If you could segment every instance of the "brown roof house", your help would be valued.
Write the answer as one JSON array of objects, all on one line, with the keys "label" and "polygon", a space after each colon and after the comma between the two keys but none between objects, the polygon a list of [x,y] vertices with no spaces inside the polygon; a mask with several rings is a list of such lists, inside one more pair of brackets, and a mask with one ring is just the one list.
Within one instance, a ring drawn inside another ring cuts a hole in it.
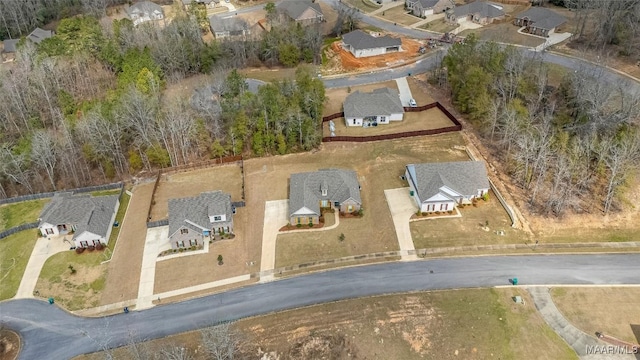
[{"label": "brown roof house", "polygon": [[457,205],[470,203],[474,198],[481,197],[489,191],[490,187],[484,162],[478,161],[462,161],[456,162],[410,164],[406,166],[405,176],[409,184],[410,192],[421,212],[449,211],[454,209]]},{"label": "brown roof house", "polygon": [[291,225],[297,225],[318,224],[322,208],[332,208],[337,209],[342,213],[353,213],[359,211],[361,207],[360,187],[355,172],[350,170],[334,169],[322,169],[315,172],[291,174],[289,193],[289,217]]},{"label": "brown roof house", "polygon": [[317,23],[324,21],[324,15],[318,3],[311,0],[284,0],[276,6],[277,11],[285,15],[292,20],[306,24]]},{"label": "brown roof house", "polygon": [[212,192],[206,192],[194,197],[181,198],[177,199],[170,199],[168,204],[169,216],[169,241],[173,249],[202,245],[207,241],[211,240],[211,236],[217,234],[233,234],[233,215],[235,212],[231,202],[231,196],[221,191],[214,191]]},{"label": "brown roof house", "polygon": [[442,13],[446,10],[455,6],[455,2],[452,0],[405,0],[405,8],[411,11],[412,14],[419,17],[425,18],[430,15]]},{"label": "brown roof house", "polygon": [[348,95],[343,104],[344,115],[346,126],[376,126],[379,124],[389,124],[390,121],[399,121],[403,120],[404,109],[401,102],[398,91],[387,87],[376,89],[369,93],[357,91]]},{"label": "brown roof house", "polygon": [[456,6],[452,9],[446,10],[446,20],[451,23],[462,23],[468,21],[483,25],[489,24],[496,20],[504,20],[505,14],[501,5],[496,4],[485,1],[475,1],[475,2],[460,6]]},{"label": "brown roof house", "polygon": [[547,8],[533,7],[516,16],[514,20],[514,25],[525,27],[525,31],[531,34],[541,36],[547,37],[555,32],[555,29],[566,22],[566,18]]},{"label": "brown roof house", "polygon": [[108,244],[111,232],[119,205],[119,195],[105,196],[75,195],[71,192],[56,193],[40,214],[38,227],[41,234],[45,237],[63,235],[73,233],[73,241],[76,247],[84,247],[95,246],[99,243]]},{"label": "brown roof house", "polygon": [[356,58],[374,56],[395,52],[402,51],[402,44],[401,39],[392,37],[387,35],[383,36],[373,36],[361,30],[356,30],[342,36],[342,44],[343,48],[351,52]]}]

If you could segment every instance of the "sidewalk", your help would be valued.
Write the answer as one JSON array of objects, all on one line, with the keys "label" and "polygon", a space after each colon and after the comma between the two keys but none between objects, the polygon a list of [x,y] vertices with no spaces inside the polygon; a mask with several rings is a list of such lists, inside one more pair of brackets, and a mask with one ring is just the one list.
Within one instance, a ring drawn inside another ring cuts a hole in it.
[{"label": "sidewalk", "polygon": [[260,274],[269,273],[267,275],[259,277],[261,282],[268,281],[272,281],[274,278],[270,271],[274,271],[275,263],[276,241],[279,230],[281,227],[288,223],[288,200],[277,200],[273,201],[267,201],[265,204],[265,212],[264,217],[262,247],[260,267]]},{"label": "sidewalk", "polygon": [[415,247],[412,238],[410,228],[410,218],[418,209],[409,195],[409,187],[405,188],[391,189],[384,190],[385,196],[387,201],[394,225],[399,245],[401,257],[402,261],[408,261],[417,260],[418,258],[415,254]]},{"label": "sidewalk", "polygon": [[159,248],[164,241],[168,238],[168,226],[161,227],[153,228],[148,229],[145,243],[139,282],[136,309],[139,310],[150,308],[154,306],[152,302],[154,293],[155,275],[156,262],[159,254]]},{"label": "sidewalk", "polygon": [[33,294],[42,269],[47,259],[55,254],[69,250],[73,243],[64,241],[65,237],[63,236],[58,236],[49,238],[41,237],[37,240],[26,267],[14,299],[33,298]]},{"label": "sidewalk", "polygon": [[334,219],[334,224],[329,226],[315,229],[294,230],[282,231],[280,231],[275,235],[280,234],[294,233],[303,232],[309,232],[324,231],[331,230],[335,228],[339,225],[339,211],[335,211],[334,213],[335,221]]}]

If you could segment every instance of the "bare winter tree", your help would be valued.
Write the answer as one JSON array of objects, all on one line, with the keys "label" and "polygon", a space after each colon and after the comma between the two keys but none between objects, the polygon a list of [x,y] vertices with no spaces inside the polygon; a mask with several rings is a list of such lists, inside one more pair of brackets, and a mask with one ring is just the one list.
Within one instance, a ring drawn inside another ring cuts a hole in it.
[{"label": "bare winter tree", "polygon": [[333,33],[337,36],[341,36],[343,32],[350,32],[354,30],[357,22],[360,18],[360,14],[358,8],[351,7],[342,2],[340,2],[335,5],[335,9],[338,15],[335,25],[333,29]]},{"label": "bare winter tree", "polygon": [[193,357],[186,348],[178,346],[167,346],[169,347],[162,348],[156,356],[156,359],[161,360],[193,360]]},{"label": "bare winter tree", "polygon": [[600,157],[608,171],[607,180],[607,185],[604,200],[604,214],[609,213],[615,197],[620,186],[624,184],[627,176],[637,170],[640,164],[640,137],[637,131],[632,134],[623,136],[616,138],[609,138],[600,142]]},{"label": "bare winter tree", "polygon": [[239,348],[240,344],[239,335],[232,330],[230,323],[224,323],[216,326],[206,328],[201,330],[202,342],[205,351],[210,355],[213,360],[233,360]]},{"label": "bare winter tree", "polygon": [[54,135],[51,131],[45,130],[38,130],[33,134],[32,141],[32,145],[31,158],[38,168],[45,171],[50,182],[52,188],[55,192],[57,190],[55,182],[55,171],[57,160],[56,148]]}]

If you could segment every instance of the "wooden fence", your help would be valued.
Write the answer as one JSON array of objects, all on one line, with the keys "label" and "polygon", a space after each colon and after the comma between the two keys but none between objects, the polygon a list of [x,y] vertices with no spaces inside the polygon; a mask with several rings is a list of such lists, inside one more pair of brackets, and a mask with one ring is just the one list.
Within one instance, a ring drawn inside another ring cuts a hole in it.
[{"label": "wooden fence", "polygon": [[[323,137],[322,142],[333,142],[337,141],[350,142],[365,142],[385,140],[438,134],[450,132],[461,131],[462,127],[461,123],[443,106],[439,102],[435,102],[419,107],[413,107],[405,108],[405,111],[414,112],[424,111],[436,107],[446,115],[454,124],[453,126],[435,129],[421,130],[390,134],[366,136],[337,136]],[[337,113],[324,118],[331,118],[333,119],[339,117],[335,115],[341,114],[343,113]]]},{"label": "wooden fence", "polygon": [[344,117],[344,112],[341,112],[337,113],[323,117],[322,120],[323,123],[334,119]]},{"label": "wooden fence", "polygon": [[[119,183],[106,184],[73,189],[67,190],[59,190],[59,192],[88,193],[88,192],[117,189],[124,186],[123,182],[117,182]],[[47,198],[53,197],[56,192],[48,192],[42,193],[25,195],[4,199],[0,199],[0,205],[32,200]]]}]

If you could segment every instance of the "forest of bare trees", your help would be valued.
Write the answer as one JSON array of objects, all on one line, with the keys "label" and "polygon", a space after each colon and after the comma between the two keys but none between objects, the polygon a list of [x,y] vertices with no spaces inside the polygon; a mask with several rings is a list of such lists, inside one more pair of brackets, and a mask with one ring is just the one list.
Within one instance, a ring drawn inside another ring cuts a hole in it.
[{"label": "forest of bare trees", "polygon": [[467,113],[516,182],[526,191],[532,210],[560,216],[569,208],[579,212],[599,210],[607,213],[616,207],[624,186],[640,168],[640,132],[636,124],[640,113],[640,94],[633,88],[621,83],[611,83],[605,78],[603,69],[592,67],[570,72],[557,87],[549,86],[549,68],[539,59],[529,59],[513,47],[503,48],[493,43],[480,43],[472,35],[462,43],[453,46],[442,62],[446,70],[435,71],[434,81],[450,88],[455,104],[462,112]]},{"label": "forest of bare trees", "polygon": [[[285,20],[274,23],[272,31],[243,41],[229,40],[207,44],[202,39],[202,28],[194,16],[180,15],[164,26],[150,24],[134,27],[129,20],[101,21],[92,16],[78,16],[61,20],[57,27],[55,36],[36,45],[28,41],[21,41],[14,64],[0,67],[0,154],[0,197],[83,186],[125,178],[144,170],[177,165],[230,154],[251,153],[258,155],[307,150],[320,144],[320,119],[325,89],[312,70],[300,67],[295,80],[264,86],[255,94],[248,91],[244,78],[235,69],[254,63],[281,64],[285,58],[287,67],[318,60],[322,36],[315,27],[303,28]],[[212,93],[204,106],[195,106],[190,99],[192,89],[177,97],[167,98],[163,92],[166,86],[196,74],[208,74],[208,86]],[[54,4],[81,6],[92,14],[99,14],[104,1],[61,1]],[[35,23],[23,24],[5,23],[6,30],[23,33]],[[292,48],[300,51],[294,56],[283,53]],[[13,4],[4,0],[2,7]]]}]

